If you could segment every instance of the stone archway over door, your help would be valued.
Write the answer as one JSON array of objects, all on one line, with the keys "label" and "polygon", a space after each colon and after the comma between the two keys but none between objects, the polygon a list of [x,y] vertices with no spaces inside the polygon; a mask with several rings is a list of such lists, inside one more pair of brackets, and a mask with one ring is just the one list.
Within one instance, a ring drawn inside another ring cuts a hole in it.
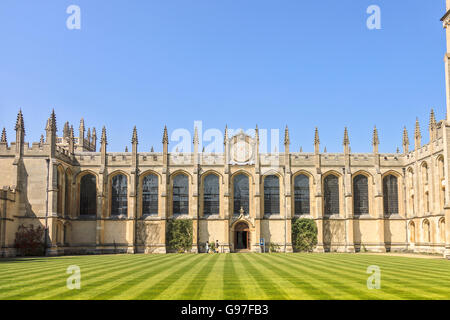
[{"label": "stone archway over door", "polygon": [[250,230],[248,224],[244,222],[240,222],[235,226],[234,239],[234,246],[236,250],[249,250],[250,248]]}]

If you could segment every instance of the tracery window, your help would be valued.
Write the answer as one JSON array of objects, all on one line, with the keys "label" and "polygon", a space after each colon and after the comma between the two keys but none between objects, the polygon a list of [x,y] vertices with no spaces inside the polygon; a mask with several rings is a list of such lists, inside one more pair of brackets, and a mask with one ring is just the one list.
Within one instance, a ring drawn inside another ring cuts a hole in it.
[{"label": "tracery window", "polygon": [[219,177],[214,174],[208,174],[203,181],[203,211],[204,215],[217,214],[219,213]]},{"label": "tracery window", "polygon": [[127,215],[127,193],[128,195],[127,186],[127,177],[122,174],[118,174],[113,177],[111,182],[111,215]]},{"label": "tracery window", "polygon": [[280,197],[279,178],[274,175],[270,175],[264,178],[264,214],[270,215],[271,214],[280,214]]},{"label": "tracery window", "polygon": [[247,175],[243,174],[239,174],[234,177],[233,182],[233,200],[234,204],[233,209],[234,214],[240,214],[241,207],[243,208],[244,214],[249,214],[249,179]]},{"label": "tracery window", "polygon": [[80,215],[96,215],[96,200],[97,196],[96,191],[96,177],[92,174],[86,174],[81,178],[80,185]]},{"label": "tracery window", "polygon": [[309,178],[305,175],[301,174],[296,176],[294,180],[294,213],[297,215],[310,214],[310,197]]},{"label": "tracery window", "polygon": [[396,176],[392,175],[388,175],[383,178],[383,196],[384,210],[384,214],[387,215],[398,214],[398,180]]},{"label": "tracery window", "polygon": [[150,174],[145,176],[142,182],[143,186],[142,187],[142,215],[158,215],[158,178],[156,174]]},{"label": "tracery window", "polygon": [[183,174],[179,174],[174,177],[173,182],[173,214],[189,214],[189,184],[188,177]]},{"label": "tracery window", "polygon": [[324,180],[324,214],[327,215],[339,214],[340,210],[339,205],[339,178],[331,173],[330,175],[326,176]]},{"label": "tracery window", "polygon": [[368,184],[368,178],[363,175],[356,175],[353,180],[353,188],[354,196],[353,194],[354,206],[354,214],[357,215],[365,214],[369,214],[369,207]]}]

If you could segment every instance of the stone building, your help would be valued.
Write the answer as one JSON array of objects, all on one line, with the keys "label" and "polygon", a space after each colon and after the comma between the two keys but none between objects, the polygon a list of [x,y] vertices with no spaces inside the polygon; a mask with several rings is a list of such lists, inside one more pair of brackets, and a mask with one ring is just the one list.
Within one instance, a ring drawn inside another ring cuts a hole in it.
[{"label": "stone building", "polygon": [[[343,153],[335,154],[320,151],[319,133],[316,128],[313,153],[291,152],[289,132],[286,127],[283,152],[261,153],[258,127],[251,136],[243,132],[230,136],[225,128],[222,154],[199,152],[198,133],[195,129],[192,153],[168,152],[168,133],[165,127],[162,140],[163,152],[138,152],[138,130],[133,130],[131,152],[108,152],[105,126],[102,130],[98,153],[96,130],[85,129],[84,120],[80,122],[78,137],[74,137],[74,127],[65,123],[62,137],[57,137],[56,115],[53,111],[46,124],[46,136],[31,145],[25,142],[24,118],[20,110],[15,127],[16,141],[8,144],[5,129],[2,134],[0,145],[0,236],[1,256],[15,256],[14,235],[21,224],[48,227],[49,254],[132,252],[166,253],[166,224],[171,219],[192,219],[194,228],[193,252],[202,252],[206,241],[219,241],[223,252],[249,251],[260,252],[259,240],[280,245],[280,251],[291,251],[291,219],[299,217],[314,219],[318,227],[318,252],[329,251],[349,252],[366,251],[405,251],[437,253],[450,257],[450,196],[449,191],[450,119],[437,121],[432,110],[428,127],[430,140],[422,145],[420,125],[417,119],[411,151],[408,132],[403,130],[403,153],[383,154],[378,152],[379,141],[376,127],[373,132],[373,153],[351,153],[347,128],[343,135]],[[450,114],[450,48],[450,9],[442,19],[446,31],[448,48],[445,57],[447,92],[447,115]]]}]

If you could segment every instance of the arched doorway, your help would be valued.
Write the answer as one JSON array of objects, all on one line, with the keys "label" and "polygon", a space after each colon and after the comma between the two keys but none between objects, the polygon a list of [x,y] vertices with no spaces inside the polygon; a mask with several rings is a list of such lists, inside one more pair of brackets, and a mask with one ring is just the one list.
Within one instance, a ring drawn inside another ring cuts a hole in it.
[{"label": "arched doorway", "polygon": [[238,222],[234,228],[235,232],[234,241],[235,241],[234,246],[236,250],[246,250],[250,249],[250,230],[248,225],[244,222]]}]

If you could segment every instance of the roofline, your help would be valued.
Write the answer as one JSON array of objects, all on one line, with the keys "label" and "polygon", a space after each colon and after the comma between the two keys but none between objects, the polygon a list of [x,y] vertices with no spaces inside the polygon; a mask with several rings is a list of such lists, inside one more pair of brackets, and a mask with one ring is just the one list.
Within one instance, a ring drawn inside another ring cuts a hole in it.
[{"label": "roofline", "polygon": [[440,21],[444,21],[450,14],[450,10],[447,10],[447,11],[444,16],[440,19]]}]

